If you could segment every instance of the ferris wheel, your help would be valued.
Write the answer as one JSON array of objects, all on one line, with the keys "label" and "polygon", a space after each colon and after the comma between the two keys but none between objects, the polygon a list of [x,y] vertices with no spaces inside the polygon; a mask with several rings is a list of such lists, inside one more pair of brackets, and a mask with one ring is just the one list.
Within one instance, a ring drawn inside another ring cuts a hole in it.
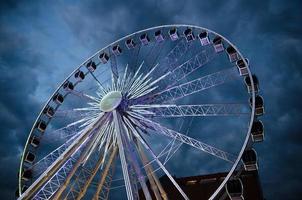
[{"label": "ferris wheel", "polygon": [[258,94],[259,88],[257,77],[250,72],[249,60],[243,57],[236,47],[222,36],[206,28],[188,25],[165,25],[142,30],[126,36],[103,48],[84,62],[71,73],[53,93],[39,114],[30,132],[22,155],[19,173],[18,199],[27,199],[168,199],[169,195],[160,177],[165,176],[183,199],[191,199],[175,177],[209,172],[227,171],[227,175],[208,198],[213,199],[223,193],[232,199],[242,197],[242,184],[238,177],[243,170],[257,170],[257,155],[252,144],[264,140],[263,124],[258,118],[264,114],[263,98]]}]

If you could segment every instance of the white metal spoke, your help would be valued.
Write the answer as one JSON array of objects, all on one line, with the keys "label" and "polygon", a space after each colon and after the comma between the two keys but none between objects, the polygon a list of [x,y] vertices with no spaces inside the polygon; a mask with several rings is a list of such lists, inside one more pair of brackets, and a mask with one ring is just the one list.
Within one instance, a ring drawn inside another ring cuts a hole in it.
[{"label": "white metal spoke", "polygon": [[120,124],[117,113],[114,109],[113,113],[115,128],[116,133],[117,137],[117,144],[119,149],[119,153],[122,166],[124,181],[125,181],[126,191],[128,199],[129,200],[133,200],[135,199],[134,196],[132,189],[133,189],[131,185],[130,178],[128,170],[128,168],[126,160],[125,152],[121,136],[121,130]]},{"label": "white metal spoke", "polygon": [[212,46],[209,46],[209,47],[203,50],[199,53],[198,53],[194,56],[185,62],[180,65],[177,66],[173,69],[171,75],[170,73],[164,81],[166,86],[167,85],[168,87],[172,86],[179,81],[186,77],[192,73],[205,65],[211,61],[214,57],[216,55]]},{"label": "white metal spoke", "polygon": [[70,90],[70,93],[83,99],[93,102],[99,102],[100,100],[100,99],[84,93],[85,92],[82,92],[74,90]]},{"label": "white metal spoke", "polygon": [[60,169],[58,169],[56,173],[48,180],[46,184],[44,184],[42,188],[37,192],[33,198],[34,199],[50,199],[56,192],[65,181],[66,178],[71,172],[79,157],[81,153],[82,148],[84,147],[87,141],[87,138],[83,143],[73,154]]},{"label": "white metal spoke", "polygon": [[37,176],[44,172],[48,167],[49,166],[59,157],[60,157],[61,154],[65,152],[65,151],[68,147],[75,139],[78,135],[75,135],[67,141],[56,149],[54,150],[50,153],[44,157],[34,164],[31,168],[36,170],[34,176]]},{"label": "white metal spoke", "polygon": [[184,199],[189,200],[189,198],[187,196],[178,184],[174,179],[169,172],[161,162],[156,156],[151,148],[141,136],[139,136],[138,139],[143,145],[146,149],[151,155],[153,158],[164,172],[173,184],[183,197]]},{"label": "white metal spoke", "polygon": [[58,117],[65,118],[65,117],[70,118],[83,118],[91,116],[95,116],[99,115],[100,112],[97,110],[85,110],[85,108],[80,108],[78,109],[61,110],[57,110],[54,116],[54,117]]},{"label": "white metal spoke", "polygon": [[155,117],[187,117],[191,116],[193,117],[208,116],[237,116],[246,114],[250,114],[247,104],[213,104],[191,105],[163,105],[157,104],[159,105],[135,105],[130,107],[134,111],[142,114],[149,115]]},{"label": "white metal spoke", "polygon": [[[210,154],[216,157],[227,161],[231,163],[233,163],[236,159],[237,158],[233,155],[217,148],[190,137],[175,131],[162,126],[160,124],[147,119],[141,116],[139,120],[143,120],[148,126],[150,128],[156,131],[156,133],[172,138],[189,145],[209,154]],[[134,117],[139,117],[139,115],[135,113]]]},{"label": "white metal spoke", "polygon": [[32,194],[33,196],[34,192],[38,190],[44,183],[48,181],[50,177],[57,172],[57,170],[61,168],[61,167],[79,147],[83,145],[86,140],[90,135],[90,133],[94,131],[102,122],[102,120],[98,121],[95,122],[97,123],[92,124],[81,131],[80,135],[75,139],[59,157],[47,168],[39,178],[35,180],[35,182],[18,198],[21,199],[28,199]]},{"label": "white metal spoke", "polygon": [[153,96],[157,98],[154,98],[153,103],[162,103],[170,101],[173,101],[186,96],[211,88],[222,84],[226,82],[234,79],[239,77],[238,73],[235,68],[231,68],[229,69],[217,72],[214,73],[191,81],[180,85],[169,88],[161,92],[154,95]]},{"label": "white metal spoke", "polygon": [[116,88],[117,85],[117,81],[119,76],[117,66],[117,62],[116,57],[115,55],[111,53],[111,50],[110,52],[110,64],[112,76],[112,85]]}]

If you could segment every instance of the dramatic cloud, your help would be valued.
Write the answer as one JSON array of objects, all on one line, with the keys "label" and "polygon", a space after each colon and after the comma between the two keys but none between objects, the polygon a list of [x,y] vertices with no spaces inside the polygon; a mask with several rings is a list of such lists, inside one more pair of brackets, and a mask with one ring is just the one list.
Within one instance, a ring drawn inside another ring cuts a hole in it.
[{"label": "dramatic cloud", "polygon": [[1,178],[0,185],[1,192],[0,196],[4,199],[12,199],[17,185],[17,173],[19,165],[20,154],[31,126],[43,103],[51,94],[56,86],[70,73],[72,69],[99,49],[117,39],[135,31],[157,25],[179,23],[200,25],[211,29],[220,33],[232,41],[251,61],[252,71],[256,73],[260,80],[260,87],[266,103],[266,115],[262,118],[265,125],[266,142],[256,146],[259,156],[260,174],[265,196],[269,199],[298,199],[302,194],[300,187],[302,176],[299,172],[302,167],[300,159],[302,150],[301,142],[302,138],[300,131],[302,87],[302,62],[301,55],[302,51],[301,2],[297,1],[266,0],[262,1],[183,1],[141,1],[59,1],[55,3],[50,1],[1,1],[0,6],[0,89],[1,93],[0,104],[1,135],[0,146],[0,174]]}]

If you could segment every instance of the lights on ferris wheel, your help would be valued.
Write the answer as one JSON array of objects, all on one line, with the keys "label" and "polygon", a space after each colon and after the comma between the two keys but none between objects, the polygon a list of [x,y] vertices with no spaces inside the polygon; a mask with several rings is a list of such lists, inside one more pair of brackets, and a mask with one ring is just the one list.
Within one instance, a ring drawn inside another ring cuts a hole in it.
[{"label": "lights on ferris wheel", "polygon": [[[250,143],[264,141],[264,125],[258,118],[264,113],[264,105],[263,98],[256,94],[259,90],[259,83],[257,77],[249,73],[249,61],[243,57],[227,39],[207,29],[190,26],[177,26],[172,25],[147,29],[130,35],[109,45],[101,50],[73,72],[61,85],[47,103],[34,125],[23,153],[19,177],[20,185],[19,184],[20,196],[31,185],[37,173],[33,167],[39,162],[40,156],[38,151],[43,145],[39,143],[44,135],[51,134],[45,129],[51,126],[50,121],[59,117],[71,115],[80,118],[67,125],[66,133],[77,132],[82,128],[88,127],[101,118],[108,120],[100,123],[95,129],[103,128],[101,134],[95,134],[93,141],[88,134],[81,136],[83,142],[74,145],[70,152],[69,158],[73,158],[75,152],[85,147],[85,142],[90,142],[89,156],[87,156],[87,162],[95,149],[103,148],[102,144],[108,144],[108,150],[106,155],[110,153],[109,148],[110,143],[105,138],[116,134],[114,123],[122,123],[127,129],[127,135],[145,134],[152,137],[152,132],[161,132],[163,135],[179,139],[180,141],[232,163],[241,161],[242,165],[246,171],[258,170],[256,151],[249,146],[242,147],[241,152],[244,156],[238,157],[228,152],[220,150],[217,153],[215,147],[207,146],[211,150],[206,150],[200,142],[175,131],[161,127],[161,120],[158,124],[149,120],[159,117],[202,117],[210,116],[212,111],[214,115],[226,114],[231,116],[234,112],[228,109],[227,103],[220,110],[216,109],[204,111],[205,105],[172,105],[162,106],[169,101],[188,96],[209,88],[209,84],[212,88],[221,84],[220,79],[224,81],[226,77],[235,75],[244,79],[244,83],[251,97],[244,105],[244,111],[250,114],[249,107],[256,112],[251,117],[249,137]],[[119,61],[126,65],[125,70],[118,70],[119,76],[111,78],[112,84],[108,89],[105,84],[98,82],[97,98],[86,89],[82,90],[80,82],[92,75],[96,81],[102,75],[96,74],[99,63],[109,64],[113,76],[116,72],[115,67],[121,67]],[[193,72],[212,60],[216,56],[221,56],[228,60],[227,64],[232,65],[230,69],[220,71],[195,79],[198,73]],[[243,188],[240,179],[231,178],[224,181],[227,194],[231,199],[239,199],[242,195]],[[82,98],[89,106],[69,110],[60,107],[64,99],[73,95]],[[144,53],[140,48],[154,48],[157,44],[163,51],[150,50],[149,60],[158,59],[154,61],[155,67],[150,70],[145,69],[143,64],[146,60],[141,58]],[[124,57],[132,59],[140,59],[144,62],[136,69],[128,63],[124,63]],[[162,81],[176,81],[169,83],[174,87],[168,88],[161,92],[156,92],[162,89],[157,82]],[[181,78],[193,79],[176,87],[181,89],[179,97],[174,85],[179,80],[187,81]],[[65,168],[64,162],[68,163],[68,158],[58,154],[64,161],[60,160],[58,166]],[[42,186],[38,191],[34,191],[29,197],[44,195]],[[129,106],[128,97],[132,102],[146,103],[145,107],[138,105]],[[66,142],[58,149],[63,152],[71,143]],[[193,56],[187,52],[192,50],[202,52]],[[176,69],[165,69],[165,61]],[[60,171],[54,170],[51,177],[59,176]],[[78,83],[81,92],[73,90]],[[56,155],[51,152],[44,160]],[[124,109],[129,109],[128,115],[124,115]],[[118,113],[115,117],[110,116],[111,112]],[[241,111],[235,111],[235,115],[242,114]],[[198,108],[197,111],[185,108]],[[253,97],[255,97],[255,105],[252,104]],[[194,40],[198,45],[192,46]],[[124,93],[129,95],[124,99]],[[217,54],[225,50],[224,54]],[[166,56],[160,56],[164,52]],[[92,128],[90,133],[94,134]],[[191,77],[187,75],[195,74]],[[184,57],[188,55],[193,57]],[[236,67],[239,72],[239,76]]]}]

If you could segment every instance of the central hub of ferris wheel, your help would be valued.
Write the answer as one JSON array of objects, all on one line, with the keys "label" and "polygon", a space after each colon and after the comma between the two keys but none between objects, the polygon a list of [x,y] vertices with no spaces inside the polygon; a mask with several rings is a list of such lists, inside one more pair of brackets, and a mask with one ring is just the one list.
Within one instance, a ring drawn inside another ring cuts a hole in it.
[{"label": "central hub of ferris wheel", "polygon": [[119,106],[122,100],[122,95],[120,91],[110,91],[112,92],[108,92],[102,99],[99,105],[102,112],[108,112],[112,111]]}]

